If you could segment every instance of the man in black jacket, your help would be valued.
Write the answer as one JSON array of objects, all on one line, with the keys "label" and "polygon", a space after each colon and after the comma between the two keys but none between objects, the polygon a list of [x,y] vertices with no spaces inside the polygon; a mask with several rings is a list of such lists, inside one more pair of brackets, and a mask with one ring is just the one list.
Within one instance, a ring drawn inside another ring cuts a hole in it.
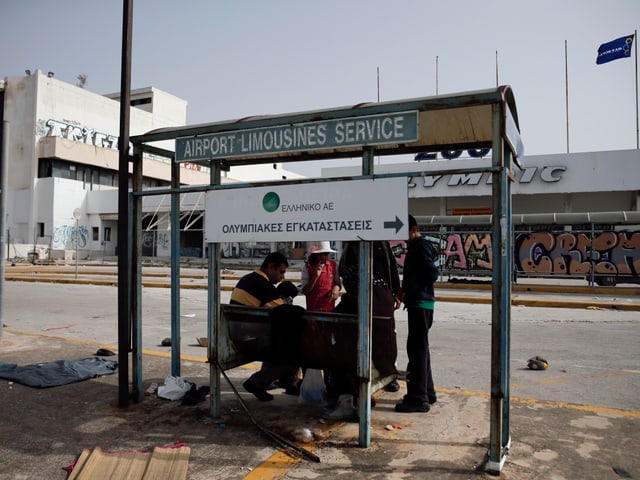
[{"label": "man in black jacket", "polygon": [[432,244],[421,236],[414,217],[409,214],[409,236],[404,263],[402,290],[403,301],[408,313],[408,327],[407,350],[408,359],[407,374],[407,392],[401,403],[396,404],[395,408],[396,412],[428,412],[431,404],[436,403],[436,394],[432,377],[429,346],[428,334],[433,322],[434,307],[435,301],[434,284],[438,277],[438,270],[436,264],[437,253]]}]

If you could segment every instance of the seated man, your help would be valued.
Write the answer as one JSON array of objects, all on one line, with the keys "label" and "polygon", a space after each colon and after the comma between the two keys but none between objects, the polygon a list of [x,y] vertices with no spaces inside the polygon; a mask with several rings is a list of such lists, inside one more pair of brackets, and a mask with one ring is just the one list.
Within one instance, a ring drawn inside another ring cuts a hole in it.
[{"label": "seated man", "polygon": [[[230,303],[258,307],[272,308],[287,303],[275,285],[283,280],[288,264],[286,257],[278,252],[272,252],[264,260],[260,268],[242,277],[232,291]],[[273,400],[273,396],[266,391],[274,381],[279,380],[289,394],[297,390],[295,386],[298,367],[267,362],[263,362],[261,369],[243,383],[243,387],[262,401],[268,401]]]}]

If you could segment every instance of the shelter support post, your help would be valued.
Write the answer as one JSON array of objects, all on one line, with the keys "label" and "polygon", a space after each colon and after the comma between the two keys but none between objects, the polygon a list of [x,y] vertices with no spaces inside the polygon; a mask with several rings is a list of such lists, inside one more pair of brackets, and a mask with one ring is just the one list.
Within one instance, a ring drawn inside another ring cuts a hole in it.
[{"label": "shelter support post", "polygon": [[[359,241],[359,287],[358,310],[358,360],[357,373],[359,380],[359,401],[358,405],[359,415],[359,447],[369,447],[371,442],[371,355],[372,304],[371,285],[372,241]],[[362,175],[372,175],[374,168],[374,150],[371,146],[363,150]]]},{"label": "shelter support post", "polygon": [[[142,230],[142,197],[130,195],[130,209],[132,213],[131,230],[131,276],[132,280],[131,291],[131,303],[132,315],[131,319],[132,337],[132,400],[137,403],[142,402],[144,394],[142,384],[143,380],[142,367],[142,264],[141,260]],[[143,164],[142,155],[138,154],[134,159],[133,165],[132,192],[142,191]]]},{"label": "shelter support post", "polygon": [[358,357],[359,399],[358,405],[359,415],[359,446],[368,447],[371,441],[371,353],[372,303],[371,288],[369,280],[371,276],[371,254],[372,250],[370,241],[359,241],[359,279],[358,320]]},{"label": "shelter support post", "polygon": [[180,377],[180,353],[181,355],[180,343],[180,242],[180,164],[174,160],[172,163],[172,167],[171,185],[172,189],[171,200],[171,303],[171,374],[176,377]]},{"label": "shelter support post", "polygon": [[129,407],[129,356],[131,336],[131,279],[129,238],[130,228],[130,207],[128,195],[128,180],[130,108],[131,58],[132,32],[132,20],[133,0],[124,0],[123,5],[123,16],[121,70],[119,150],[118,175],[118,262],[118,352],[119,374],[118,403],[121,408]]},{"label": "shelter support post", "polygon": [[492,174],[493,205],[492,244],[493,267],[492,274],[492,318],[491,341],[491,395],[490,418],[490,445],[487,469],[492,472],[500,472],[510,448],[509,422],[509,367],[510,345],[509,333],[510,325],[512,259],[511,210],[510,178],[511,158],[503,138],[504,126],[504,112],[501,105],[493,105],[493,130],[492,163],[496,168]]},{"label": "shelter support post", "polygon": [[[221,288],[220,243],[208,243],[208,288],[207,321],[208,356],[210,368],[210,399],[209,412],[211,417],[218,418],[221,414],[221,372],[219,366],[218,352],[220,352],[220,340],[221,336],[219,332],[221,327],[220,314],[220,294]],[[219,185],[221,181],[221,169],[220,162],[210,162],[210,185]]]}]

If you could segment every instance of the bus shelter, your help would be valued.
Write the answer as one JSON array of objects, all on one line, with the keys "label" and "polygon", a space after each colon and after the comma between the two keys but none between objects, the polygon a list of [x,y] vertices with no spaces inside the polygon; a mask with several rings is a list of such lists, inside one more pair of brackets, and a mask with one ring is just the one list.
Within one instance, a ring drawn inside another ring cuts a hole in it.
[{"label": "bus shelter", "polygon": [[[207,329],[211,395],[210,415],[220,415],[221,375],[225,367],[234,366],[220,302],[221,274],[221,242],[264,240],[280,241],[359,240],[360,244],[357,363],[361,399],[371,398],[371,241],[407,239],[407,177],[416,177],[416,171],[375,174],[374,157],[451,150],[491,148],[491,156],[479,160],[476,168],[457,168],[455,160],[420,163],[420,176],[490,172],[492,187],[492,290],[490,442],[488,470],[500,473],[510,447],[509,412],[511,278],[513,269],[511,223],[511,185],[514,169],[521,166],[523,150],[514,96],[509,85],[493,89],[277,115],[257,116],[236,120],[155,130],[132,138],[133,187],[128,199],[129,219],[120,219],[119,228],[127,228],[132,249],[119,255],[129,274],[121,289],[126,289],[127,309],[119,309],[119,346],[121,367],[119,399],[122,406],[129,397],[142,402],[141,233],[142,197],[154,195],[171,195],[171,375],[180,376],[180,195],[192,192],[206,192],[205,240],[208,252],[208,300]],[[296,162],[361,157],[362,174],[345,178],[314,178],[282,181],[221,184],[221,173],[231,166],[281,162]],[[146,153],[171,159],[171,187],[142,190],[142,156]],[[183,161],[210,167],[210,185],[180,186],[180,165]],[[370,446],[370,402],[360,402],[359,446]],[[175,142],[175,151],[157,146],[167,141]],[[129,352],[132,378],[129,383]],[[335,221],[328,226],[324,220]]]}]

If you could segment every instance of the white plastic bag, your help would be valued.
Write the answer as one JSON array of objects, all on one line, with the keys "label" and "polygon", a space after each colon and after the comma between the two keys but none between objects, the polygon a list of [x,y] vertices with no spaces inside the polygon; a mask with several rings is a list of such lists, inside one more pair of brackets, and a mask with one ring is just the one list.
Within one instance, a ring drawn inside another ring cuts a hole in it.
[{"label": "white plastic bag", "polygon": [[324,381],[322,370],[309,368],[305,371],[301,386],[300,385],[299,403],[307,403],[321,406],[325,404],[327,395],[326,388]]},{"label": "white plastic bag", "polygon": [[157,396],[163,398],[171,400],[177,400],[182,399],[185,394],[191,389],[192,384],[181,377],[167,376],[164,381],[164,385],[159,386],[157,392]]}]

